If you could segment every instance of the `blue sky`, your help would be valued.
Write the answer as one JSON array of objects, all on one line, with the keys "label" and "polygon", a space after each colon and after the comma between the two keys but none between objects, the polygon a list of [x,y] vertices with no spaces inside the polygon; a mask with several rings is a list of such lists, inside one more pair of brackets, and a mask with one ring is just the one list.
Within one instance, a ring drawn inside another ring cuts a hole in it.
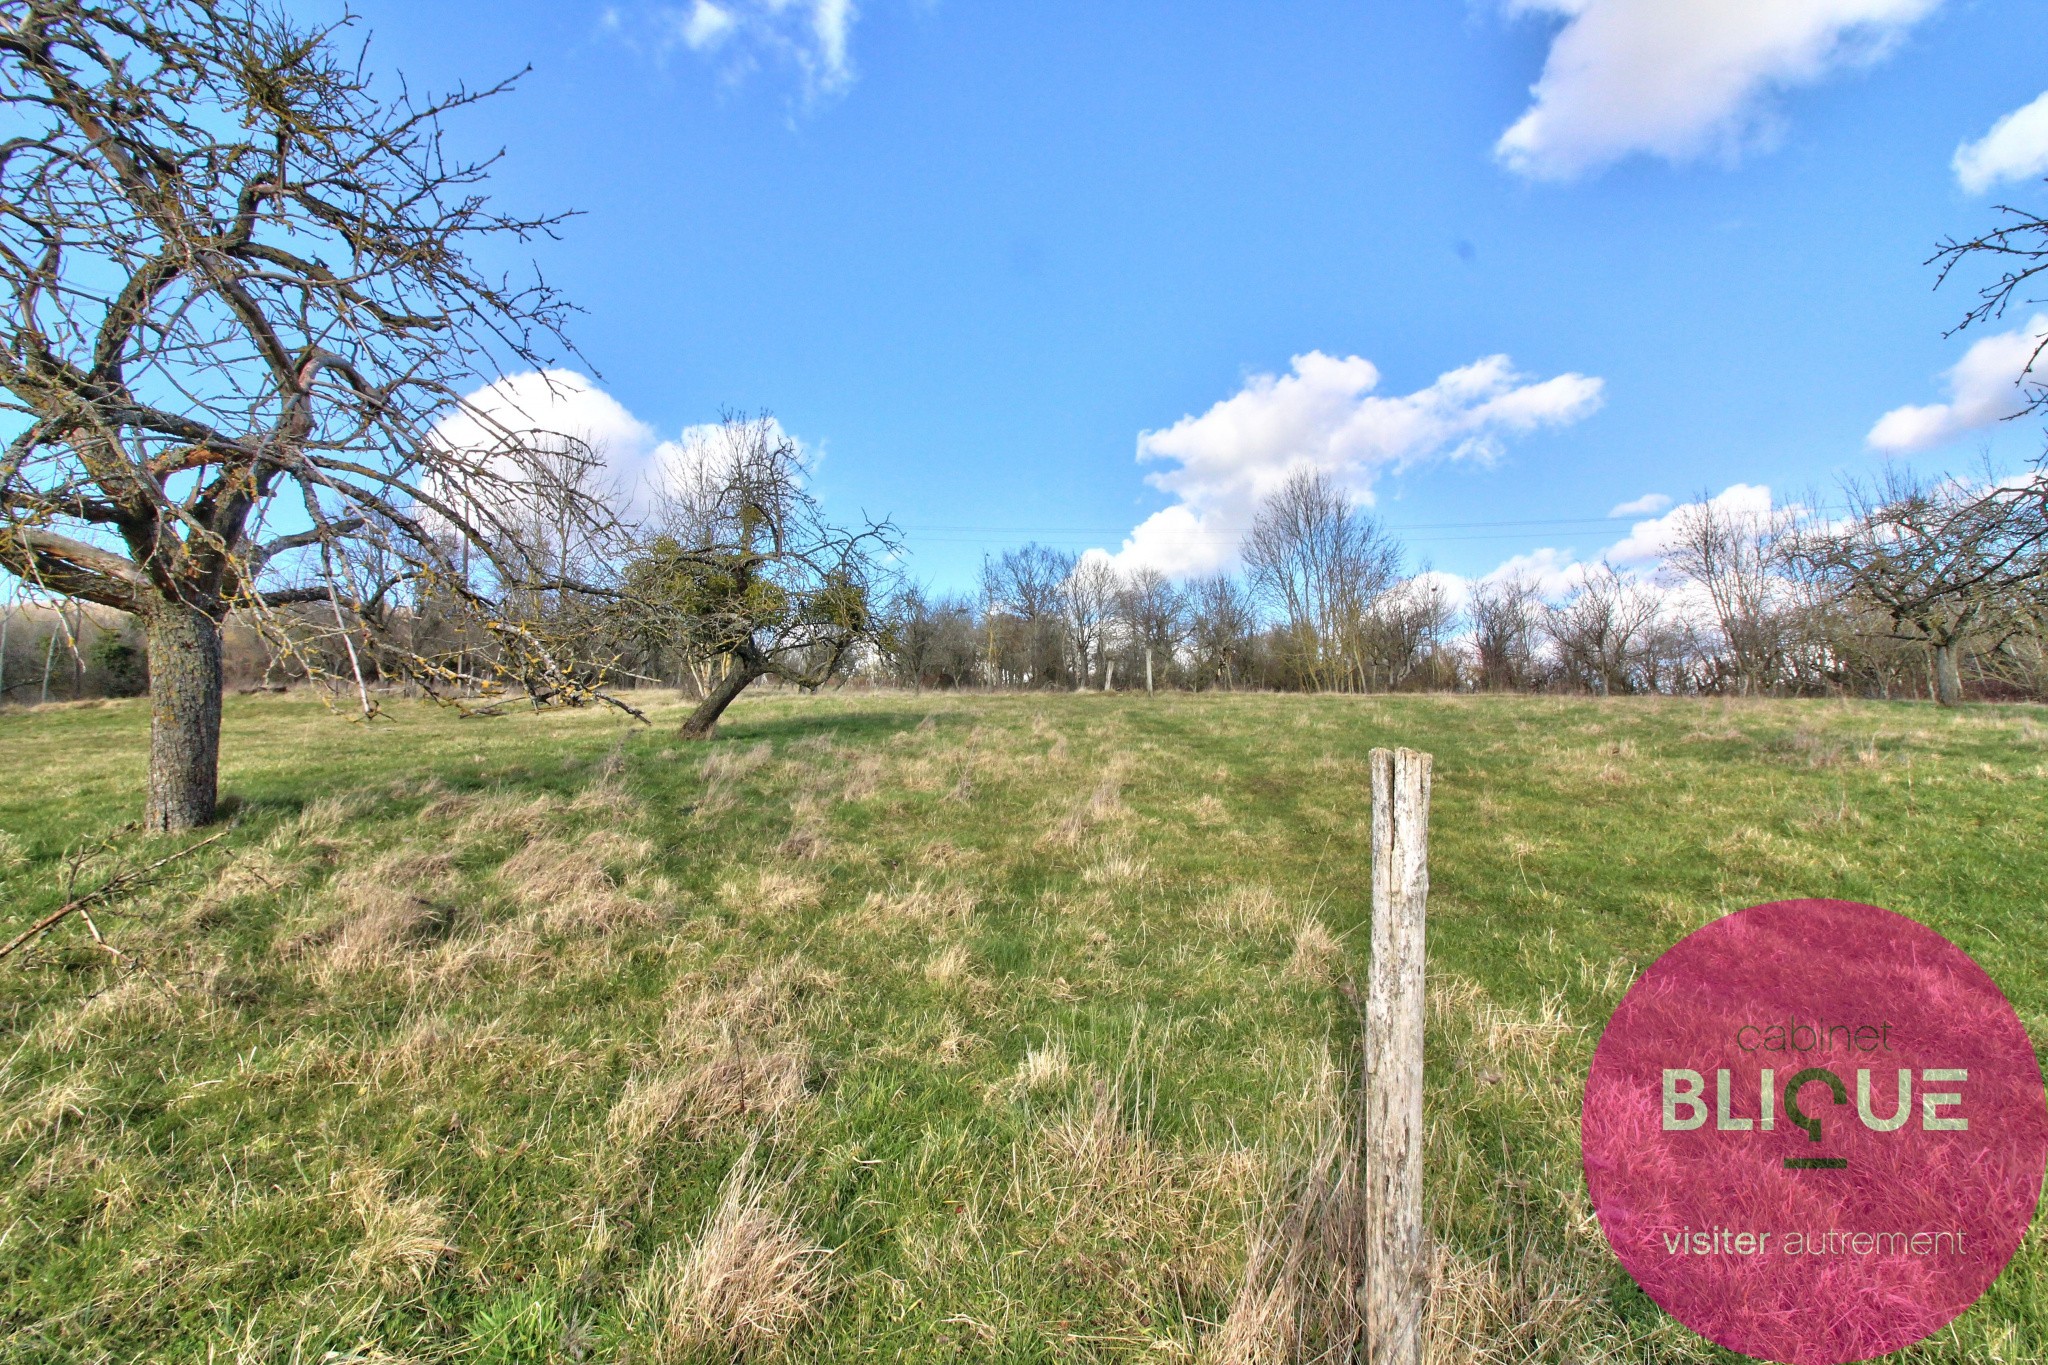
[{"label": "blue sky", "polygon": [[[1592,558],[1632,536],[1618,504],[1768,486],[1783,501],[1877,466],[1872,429],[1897,408],[1954,405],[1890,418],[1883,439],[1929,469],[1966,466],[1986,440],[2008,467],[2037,453],[2038,427],[1992,421],[2014,391],[2013,345],[1944,337],[1971,297],[1921,264],[1941,237],[1983,229],[2000,199],[2038,205],[2048,148],[2043,46],[2026,6],[1982,0],[1628,0],[976,5],[950,0],[749,0],[468,5],[361,0],[375,64],[435,87],[534,68],[517,90],[458,127],[460,141],[508,149],[494,191],[508,206],[583,210],[540,263],[587,311],[575,330],[624,464],[727,408],[768,409],[821,456],[816,486],[836,513],[890,515],[906,530],[914,574],[941,587],[967,587],[984,551],[1031,539],[1113,551],[1162,510],[1126,557],[1188,572],[1224,562],[1251,500],[1295,459],[1328,467],[1438,569],[1475,577],[1520,554],[1548,567]],[[1956,155],[2016,116],[1957,173]]]}]

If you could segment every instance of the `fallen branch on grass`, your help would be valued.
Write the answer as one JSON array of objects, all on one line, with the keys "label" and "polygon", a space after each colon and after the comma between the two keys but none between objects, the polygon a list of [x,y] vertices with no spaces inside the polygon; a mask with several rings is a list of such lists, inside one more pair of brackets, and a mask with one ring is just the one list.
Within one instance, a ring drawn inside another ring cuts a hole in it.
[{"label": "fallen branch on grass", "polygon": [[99,947],[119,959],[122,954],[104,939],[90,913],[90,907],[116,897],[131,894],[146,887],[162,869],[225,837],[229,831],[223,831],[140,868],[120,870],[95,889],[81,896],[76,896],[29,927],[0,949],[0,960],[47,933],[70,915],[78,915]]}]

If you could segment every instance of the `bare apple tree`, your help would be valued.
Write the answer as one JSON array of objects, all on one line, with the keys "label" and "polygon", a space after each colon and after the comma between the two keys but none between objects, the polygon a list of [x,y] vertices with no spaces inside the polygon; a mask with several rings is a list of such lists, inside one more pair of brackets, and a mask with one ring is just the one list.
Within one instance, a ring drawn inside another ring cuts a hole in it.
[{"label": "bare apple tree", "polygon": [[1952,707],[1962,701],[1961,655],[1966,648],[1994,649],[2020,631],[2037,628],[2042,614],[2041,586],[2048,559],[2031,485],[2021,488],[1977,487],[1955,479],[1928,481],[1893,467],[1871,485],[1848,485],[1849,514],[1837,524],[1810,529],[1798,542],[1799,561],[1817,585],[1841,606],[1886,624],[1891,638],[1925,645],[1937,703]]},{"label": "bare apple tree", "polygon": [[394,593],[435,592],[475,613],[512,671],[531,679],[553,670],[550,647],[492,600],[520,568],[492,569],[494,546],[509,544],[525,439],[500,425],[488,449],[449,449],[430,438],[434,424],[473,376],[544,365],[543,347],[561,347],[567,304],[542,280],[491,277],[473,255],[549,234],[559,218],[505,216],[480,191],[494,158],[465,161],[444,144],[443,119],[506,87],[427,98],[373,78],[341,42],[351,21],[312,27],[240,0],[0,0],[0,202],[0,404],[14,419],[0,463],[0,565],[34,587],[134,613],[146,631],[153,706],[146,826],[171,830],[207,823],[216,809],[223,620],[232,612],[302,629],[326,620],[350,658]]}]

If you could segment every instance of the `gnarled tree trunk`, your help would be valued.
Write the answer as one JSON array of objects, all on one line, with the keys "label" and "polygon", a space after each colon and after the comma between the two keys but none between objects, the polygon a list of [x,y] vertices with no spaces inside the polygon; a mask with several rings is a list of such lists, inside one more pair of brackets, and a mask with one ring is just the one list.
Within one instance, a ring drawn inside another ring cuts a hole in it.
[{"label": "gnarled tree trunk", "polygon": [[680,732],[683,739],[702,740],[710,738],[722,713],[748,685],[767,672],[760,660],[736,653],[730,657],[727,672],[709,688],[701,702],[684,722]]},{"label": "gnarled tree trunk", "polygon": [[161,603],[146,615],[151,707],[151,742],[145,827],[150,833],[182,830],[210,824],[216,813],[222,694],[220,626],[205,613],[176,603]]}]

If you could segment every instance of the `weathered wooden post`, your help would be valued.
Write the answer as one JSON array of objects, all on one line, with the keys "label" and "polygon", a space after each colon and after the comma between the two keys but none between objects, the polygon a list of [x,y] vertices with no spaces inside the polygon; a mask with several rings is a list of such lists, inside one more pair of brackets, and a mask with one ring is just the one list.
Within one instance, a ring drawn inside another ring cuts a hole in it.
[{"label": "weathered wooden post", "polygon": [[1371,751],[1373,810],[1371,957],[1366,1020],[1367,1089],[1362,1150],[1366,1217],[1364,1307],[1368,1365],[1422,1365],[1428,1287],[1428,1252],[1422,1200],[1425,909],[1428,889],[1427,829],[1432,757],[1406,749]]}]

